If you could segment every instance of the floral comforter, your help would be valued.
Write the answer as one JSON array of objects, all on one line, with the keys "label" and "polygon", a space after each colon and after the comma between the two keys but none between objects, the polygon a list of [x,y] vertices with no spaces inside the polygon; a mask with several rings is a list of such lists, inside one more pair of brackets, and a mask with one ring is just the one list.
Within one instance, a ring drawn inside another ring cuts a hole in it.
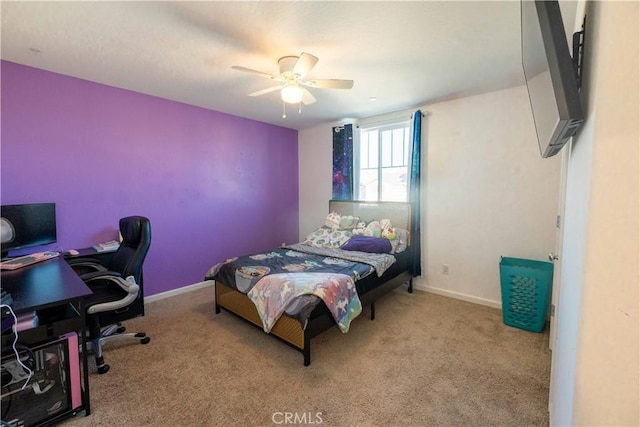
[{"label": "floral comforter", "polygon": [[304,244],[295,244],[268,252],[228,259],[212,267],[206,274],[206,279],[219,281],[247,295],[254,303],[263,321],[264,330],[268,332],[280,316],[284,313],[299,320],[304,328],[312,310],[322,301],[326,304],[343,333],[348,331],[349,324],[361,311],[361,305],[355,288],[354,282],[375,272],[380,277],[395,260],[394,256],[387,254],[368,254],[338,249],[315,248]]}]

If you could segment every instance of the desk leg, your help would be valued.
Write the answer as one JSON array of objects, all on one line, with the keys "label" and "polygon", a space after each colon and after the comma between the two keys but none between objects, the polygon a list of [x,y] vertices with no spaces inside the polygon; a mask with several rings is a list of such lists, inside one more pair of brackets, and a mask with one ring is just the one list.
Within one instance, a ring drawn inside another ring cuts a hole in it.
[{"label": "desk leg", "polygon": [[82,358],[84,390],[84,398],[83,405],[85,409],[85,416],[90,416],[90,400],[89,377],[87,346],[87,332],[86,319],[85,304],[82,298],[79,303],[79,308],[83,326],[80,332],[81,335]]}]

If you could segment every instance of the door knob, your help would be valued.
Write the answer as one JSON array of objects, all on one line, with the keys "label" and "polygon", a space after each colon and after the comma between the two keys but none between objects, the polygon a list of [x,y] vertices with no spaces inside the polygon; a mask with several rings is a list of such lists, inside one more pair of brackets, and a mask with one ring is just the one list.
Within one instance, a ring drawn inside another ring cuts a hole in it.
[{"label": "door knob", "polygon": [[558,255],[552,254],[554,253],[549,253],[548,256],[549,261],[552,262],[559,259]]}]

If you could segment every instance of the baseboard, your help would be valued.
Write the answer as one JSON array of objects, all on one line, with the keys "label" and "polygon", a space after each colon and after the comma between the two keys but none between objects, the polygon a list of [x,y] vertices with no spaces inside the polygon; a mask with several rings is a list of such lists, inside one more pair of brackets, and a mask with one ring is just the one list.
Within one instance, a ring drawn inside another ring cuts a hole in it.
[{"label": "baseboard", "polygon": [[473,296],[453,291],[436,288],[429,286],[424,286],[416,285],[414,281],[414,289],[415,289],[431,293],[464,301],[482,305],[487,306],[494,308],[502,309],[501,301],[496,301],[478,297]]},{"label": "baseboard", "polygon": [[[495,301],[447,290],[417,284],[414,282],[413,288],[416,290],[435,294],[460,300],[491,307],[501,309],[502,306],[500,301]],[[205,281],[150,296],[143,299],[145,304],[160,300],[177,295],[207,287],[212,287],[215,282],[213,281]]]},{"label": "baseboard", "polygon": [[205,281],[189,285],[176,289],[164,292],[147,297],[144,298],[144,302],[145,304],[160,300],[177,295],[207,287],[212,287],[215,282],[213,281]]}]

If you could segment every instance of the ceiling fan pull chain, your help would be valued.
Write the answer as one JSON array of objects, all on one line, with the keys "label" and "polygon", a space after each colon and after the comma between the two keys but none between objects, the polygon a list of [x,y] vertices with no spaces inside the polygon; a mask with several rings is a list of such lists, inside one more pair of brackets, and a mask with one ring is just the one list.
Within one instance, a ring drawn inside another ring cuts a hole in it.
[{"label": "ceiling fan pull chain", "polygon": [[282,106],[283,104],[283,112],[282,117],[285,118],[286,118],[286,104],[283,100]]},{"label": "ceiling fan pull chain", "polygon": [[301,108],[302,102],[300,102],[299,105],[298,113],[301,114]]}]

